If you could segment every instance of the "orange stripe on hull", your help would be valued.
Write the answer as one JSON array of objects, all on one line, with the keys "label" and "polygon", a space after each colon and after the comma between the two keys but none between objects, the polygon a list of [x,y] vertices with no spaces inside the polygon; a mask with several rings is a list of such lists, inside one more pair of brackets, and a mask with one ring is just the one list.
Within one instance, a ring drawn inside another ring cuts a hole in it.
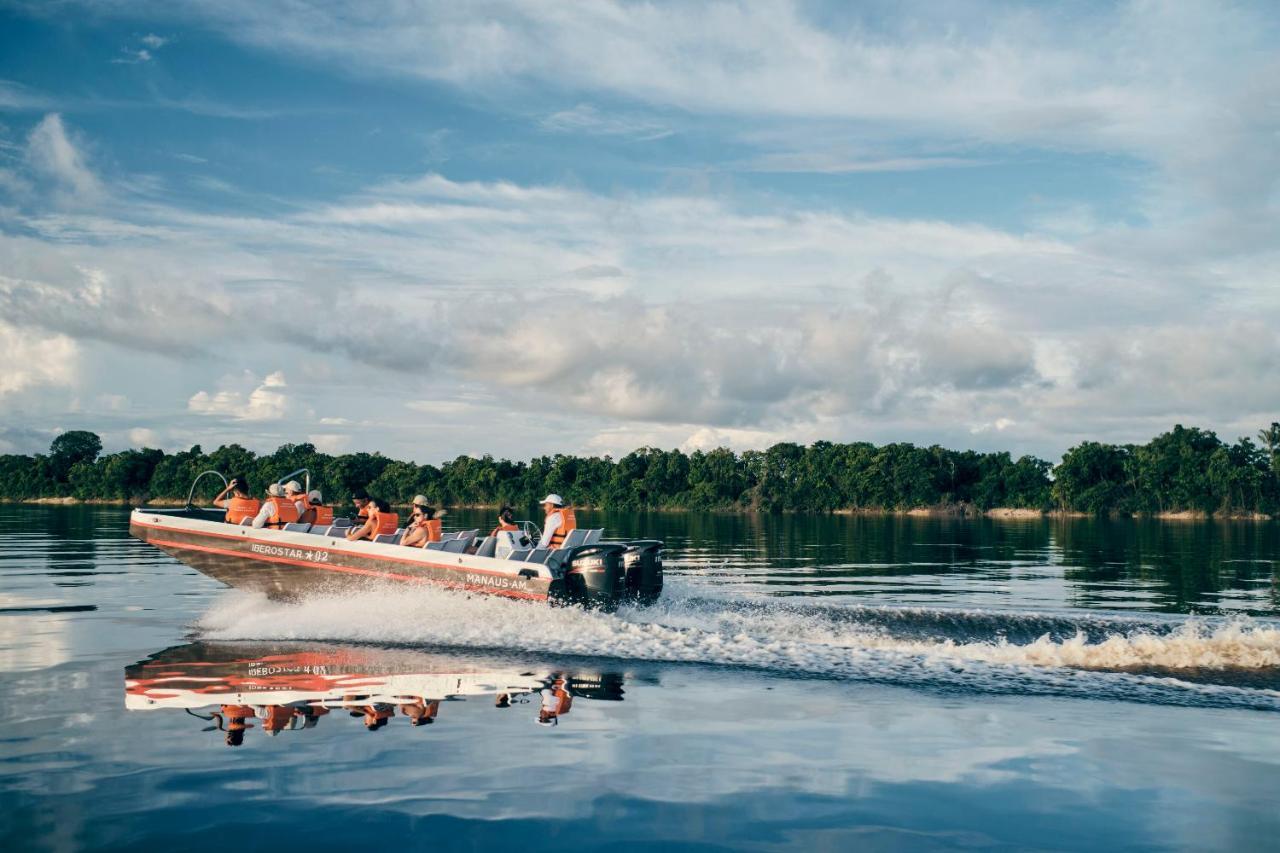
[{"label": "orange stripe on hull", "polygon": [[[233,557],[255,562],[268,562],[293,565],[311,569],[330,571],[412,583],[430,584],[470,590],[521,599],[546,600],[547,594],[532,593],[516,590],[506,590],[475,584],[365,569],[356,567],[296,560],[290,558],[259,555],[249,556],[240,551],[152,538],[145,540],[158,547],[172,548]],[[496,575],[501,573],[468,568],[460,569],[450,566],[416,563],[434,568],[452,571],[462,571]],[[223,537],[245,541],[242,537]],[[187,535],[219,535],[199,533]],[[368,559],[384,559],[374,556]]]}]

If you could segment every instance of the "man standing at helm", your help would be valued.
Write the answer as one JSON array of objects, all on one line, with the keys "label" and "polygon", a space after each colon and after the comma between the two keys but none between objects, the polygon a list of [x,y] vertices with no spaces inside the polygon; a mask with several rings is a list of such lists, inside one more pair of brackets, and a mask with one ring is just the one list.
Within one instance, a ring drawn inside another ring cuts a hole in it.
[{"label": "man standing at helm", "polygon": [[576,527],[576,521],[572,510],[566,507],[563,498],[558,494],[550,493],[541,502],[546,516],[542,530],[542,536],[537,546],[540,549],[548,548],[553,549],[559,548],[564,541],[568,532]]}]

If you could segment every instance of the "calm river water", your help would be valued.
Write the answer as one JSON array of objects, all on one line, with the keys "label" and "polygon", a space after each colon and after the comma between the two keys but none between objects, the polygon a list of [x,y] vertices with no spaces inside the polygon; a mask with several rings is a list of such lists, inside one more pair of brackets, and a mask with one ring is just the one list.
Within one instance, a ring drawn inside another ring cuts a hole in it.
[{"label": "calm river water", "polygon": [[[0,844],[5,850],[164,849],[233,851],[259,849],[582,849],[1023,850],[1280,850],[1280,526],[1069,521],[1011,522],[692,514],[581,515],[587,524],[666,540],[668,587],[659,606],[603,614],[431,592],[380,589],[286,605],[226,589],[126,535],[126,510],[0,506]],[[483,514],[457,512],[446,527],[487,526]]]}]

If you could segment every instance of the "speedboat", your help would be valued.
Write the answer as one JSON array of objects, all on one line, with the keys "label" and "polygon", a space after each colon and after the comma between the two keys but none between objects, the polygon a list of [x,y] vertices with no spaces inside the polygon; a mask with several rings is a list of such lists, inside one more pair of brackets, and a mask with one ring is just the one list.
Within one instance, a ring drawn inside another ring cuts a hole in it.
[{"label": "speedboat", "polygon": [[[497,536],[480,537],[478,530],[452,532],[420,549],[398,545],[402,531],[380,535],[373,540],[350,541],[345,537],[353,521],[336,517],[331,525],[286,524],[281,528],[259,528],[227,522],[223,508],[195,506],[192,501],[198,477],[183,508],[138,507],[131,512],[129,533],[204,574],[232,587],[265,593],[273,598],[292,599],[340,587],[375,581],[413,586],[431,585],[511,598],[583,605],[608,609],[627,601],[652,602],[662,589],[662,542],[655,540],[604,541],[604,529],[571,529],[560,548],[554,550],[522,547],[501,551]],[[522,522],[523,540],[536,543],[538,531],[530,522]]]}]

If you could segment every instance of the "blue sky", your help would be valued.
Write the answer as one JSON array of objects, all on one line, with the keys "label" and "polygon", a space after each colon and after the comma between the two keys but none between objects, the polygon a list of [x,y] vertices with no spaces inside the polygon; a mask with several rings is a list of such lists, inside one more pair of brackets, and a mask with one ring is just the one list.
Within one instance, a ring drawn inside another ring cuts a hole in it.
[{"label": "blue sky", "polygon": [[1262,3],[867,3],[326,3],[220,2],[0,3],[0,349],[15,367],[0,382],[0,452],[40,450],[60,428],[98,428],[110,446],[314,441],[329,450],[370,449],[432,462],[463,453],[624,452],[638,445],[759,447],[780,440],[904,440],[1055,455],[1083,437],[1140,441],[1180,420],[1243,435],[1280,416],[1280,264],[1280,68],[1275,7]]}]

